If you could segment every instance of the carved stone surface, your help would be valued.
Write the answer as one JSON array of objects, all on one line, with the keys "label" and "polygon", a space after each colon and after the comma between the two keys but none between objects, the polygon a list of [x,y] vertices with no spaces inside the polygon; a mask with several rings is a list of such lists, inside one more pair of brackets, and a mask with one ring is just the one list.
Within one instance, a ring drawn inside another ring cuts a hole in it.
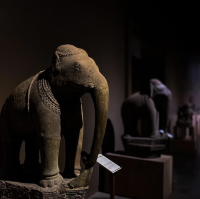
[{"label": "carved stone surface", "polygon": [[123,136],[122,139],[126,153],[127,155],[131,155],[136,157],[151,158],[160,157],[161,153],[165,150],[168,139],[167,137],[151,138],[146,138],[126,136]]},{"label": "carved stone surface", "polygon": [[54,186],[50,188],[43,188],[35,184],[22,183],[9,181],[0,181],[0,198],[3,199],[84,199],[86,195],[88,188],[89,187],[73,189],[69,189],[65,188],[65,185],[69,182],[68,180],[64,180],[59,186]]}]

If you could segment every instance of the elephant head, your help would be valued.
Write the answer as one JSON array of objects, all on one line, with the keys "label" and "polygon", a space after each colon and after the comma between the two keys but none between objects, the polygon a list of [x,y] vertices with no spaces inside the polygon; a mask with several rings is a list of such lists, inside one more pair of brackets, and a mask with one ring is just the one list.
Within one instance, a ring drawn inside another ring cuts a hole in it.
[{"label": "elephant head", "polygon": [[92,97],[95,109],[95,126],[93,140],[91,150],[89,155],[85,155],[85,153],[82,153],[82,158],[85,165],[85,170],[76,178],[69,184],[73,187],[79,187],[88,185],[88,180],[91,174],[93,165],[95,164],[101,147],[105,131],[107,120],[108,107],[109,99],[109,91],[107,82],[103,75],[100,73],[99,69],[93,59],[92,60],[84,50],[71,45],[63,45],[58,47],[53,57],[52,64],[47,70],[49,79],[49,83],[52,88],[52,90],[60,104],[64,103],[68,103],[69,101],[80,100],[80,97],[89,92]]}]

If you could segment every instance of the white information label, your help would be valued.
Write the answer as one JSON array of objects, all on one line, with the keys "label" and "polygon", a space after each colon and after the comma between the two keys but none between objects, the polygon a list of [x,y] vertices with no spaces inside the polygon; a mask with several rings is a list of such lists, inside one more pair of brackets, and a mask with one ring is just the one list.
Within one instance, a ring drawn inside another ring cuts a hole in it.
[{"label": "white information label", "polygon": [[110,160],[103,155],[101,154],[99,154],[97,160],[98,163],[111,172],[114,173],[121,169],[121,167]]}]

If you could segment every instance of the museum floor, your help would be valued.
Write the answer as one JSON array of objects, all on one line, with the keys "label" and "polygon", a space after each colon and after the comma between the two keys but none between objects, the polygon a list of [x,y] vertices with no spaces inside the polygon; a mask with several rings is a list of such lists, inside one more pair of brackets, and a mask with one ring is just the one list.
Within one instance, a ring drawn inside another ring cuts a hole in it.
[{"label": "museum floor", "polygon": [[[109,199],[110,197],[110,195],[106,193],[101,192],[97,192],[88,198],[86,199]],[[119,196],[115,196],[115,199],[130,199],[128,198],[127,198]]]},{"label": "museum floor", "polygon": [[[198,150],[198,154],[195,156],[188,156],[184,155],[180,156],[173,156],[173,192],[169,199],[200,199],[200,146],[199,144]],[[109,198],[109,194],[104,193],[100,192],[97,192],[88,199],[107,199]],[[116,196],[115,199],[125,199],[127,198],[123,197]]]},{"label": "museum floor", "polygon": [[170,198],[168,199],[199,199],[200,197],[200,145],[198,148],[198,153],[195,157],[189,156],[174,156],[173,159],[174,163],[173,168],[173,192]]}]

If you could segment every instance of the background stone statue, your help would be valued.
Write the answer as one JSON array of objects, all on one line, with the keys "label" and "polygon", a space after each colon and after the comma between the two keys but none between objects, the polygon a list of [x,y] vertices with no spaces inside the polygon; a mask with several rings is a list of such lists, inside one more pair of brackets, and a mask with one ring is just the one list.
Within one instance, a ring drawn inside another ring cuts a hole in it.
[{"label": "background stone statue", "polygon": [[[168,123],[169,107],[171,99],[171,93],[169,89],[162,83],[157,79],[151,79],[150,81],[144,82],[142,86],[141,91],[134,94],[127,98],[124,102],[122,106],[121,113],[123,121],[124,127],[124,134],[122,137],[123,142],[126,148],[127,144],[127,140],[131,140],[131,137],[157,138],[161,137],[159,131],[166,132],[167,125]],[[135,142],[141,143],[145,140],[140,139]],[[147,142],[151,143],[150,141]]]},{"label": "background stone statue", "polygon": [[[7,99],[2,109],[0,120],[0,156],[2,161],[0,163],[0,175],[1,179],[10,180],[20,180],[23,176],[20,167],[19,157],[20,149],[23,140],[25,140],[25,157],[24,168],[29,169],[33,176],[37,176],[39,169],[41,172],[39,184],[44,187],[50,187],[61,182],[63,178],[74,178],[69,184],[69,188],[85,187],[89,185],[90,177],[92,173],[92,168],[96,161],[103,139],[107,120],[108,104],[108,87],[107,82],[94,61],[88,55],[84,50],[71,45],[63,45],[58,47],[54,54],[51,66],[45,70],[28,79],[17,86]],[[95,111],[95,125],[93,141],[90,154],[83,152],[81,154],[83,138],[83,116],[81,98],[85,93],[90,93],[94,103]],[[63,177],[59,174],[58,160],[61,135],[65,136],[66,159],[65,168],[63,173]],[[80,161],[81,155],[86,168],[80,174]],[[39,162],[39,150],[41,155],[41,169]]]},{"label": "background stone statue", "polygon": [[[161,129],[166,131],[168,120],[169,110],[171,98],[171,93],[169,89],[157,79],[151,79],[149,83],[142,87],[141,91],[136,93],[132,95],[126,99],[122,106],[121,112],[124,125],[124,134],[128,134],[132,136],[136,136],[149,137],[159,136],[159,130]],[[140,120],[142,124],[141,125],[141,133],[140,135],[137,128],[138,124],[138,120]]]},{"label": "background stone statue", "polygon": [[174,127],[174,135],[176,139],[194,139],[195,141],[197,132],[198,131],[197,116],[195,112],[195,107],[190,98],[189,102],[179,107],[177,114],[178,116],[176,123],[176,124]]},{"label": "background stone statue", "polygon": [[193,119],[194,111],[193,107],[189,104],[184,104],[183,106],[179,107],[178,112],[178,118],[176,124],[177,125],[182,126],[180,125],[191,126],[193,125]]}]

